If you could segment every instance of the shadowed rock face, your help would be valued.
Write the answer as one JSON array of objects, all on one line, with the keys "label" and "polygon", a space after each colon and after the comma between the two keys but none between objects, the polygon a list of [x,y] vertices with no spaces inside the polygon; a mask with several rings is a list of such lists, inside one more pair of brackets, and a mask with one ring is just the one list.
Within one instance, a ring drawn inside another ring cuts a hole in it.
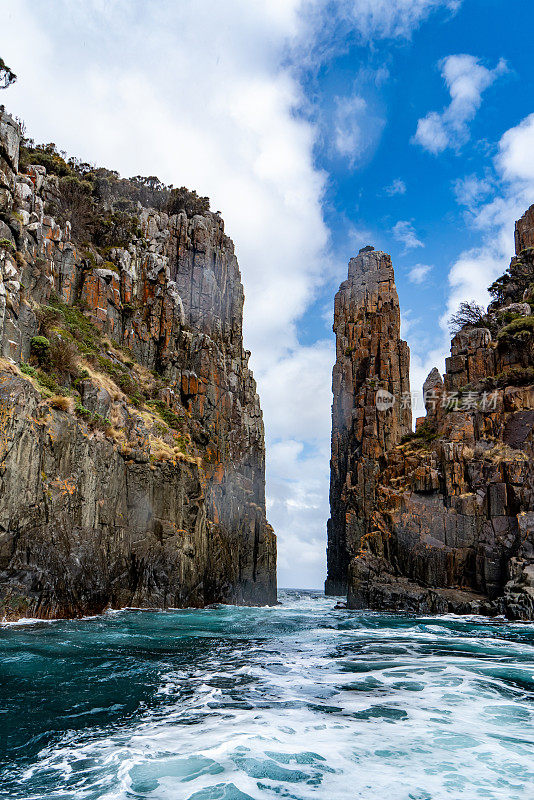
[{"label": "shadowed rock face", "polygon": [[[30,166],[25,174],[18,174],[20,130],[7,114],[0,115],[0,243],[0,393],[2,465],[0,471],[0,599],[7,615],[69,616],[99,611],[109,605],[180,606],[220,602],[268,604],[276,600],[276,539],[265,517],[265,457],[262,412],[242,338],[243,288],[232,241],[225,235],[223,221],[216,213],[170,215],[138,204],[128,217],[131,233],[126,242],[102,249],[73,240],[59,180],[42,166]],[[78,351],[78,374],[38,369],[32,337],[45,335]],[[71,400],[53,400],[50,377]],[[42,325],[47,314],[54,319],[47,330]]]},{"label": "shadowed rock face", "polygon": [[[534,619],[534,476],[532,470],[534,443],[534,321],[530,304],[533,299],[534,261],[523,231],[533,212],[531,208],[515,227],[522,237],[507,274],[492,287],[495,298],[479,327],[465,326],[452,340],[444,381],[434,368],[425,382],[426,417],[418,420],[417,433],[402,437],[408,430],[409,418],[396,403],[386,412],[376,411],[378,391],[369,379],[383,379],[393,394],[407,385],[408,358],[405,344],[399,341],[398,306],[389,257],[376,253],[370,267],[366,261],[372,254],[361,254],[349,264],[349,276],[337,296],[334,328],[337,338],[337,358],[334,373],[331,492],[331,510],[327,590],[339,592],[347,586],[349,607],[424,613],[474,613],[504,614],[513,619]],[[375,356],[385,341],[386,359]]]},{"label": "shadowed rock face", "polygon": [[[405,342],[400,339],[400,312],[391,259],[387,254],[367,248],[349,262],[348,279],[341,286],[335,300],[334,329],[336,336],[336,363],[333,370],[332,443],[330,493],[331,517],[328,523],[328,570],[325,590],[329,594],[344,594],[347,590],[348,565],[359,550],[362,539],[368,530],[375,503],[376,484],[382,454],[395,445],[410,430],[411,416],[409,405],[402,405],[399,400],[405,393],[409,394],[409,351]],[[377,404],[377,390],[383,402]],[[397,400],[388,406],[391,399]]]}]

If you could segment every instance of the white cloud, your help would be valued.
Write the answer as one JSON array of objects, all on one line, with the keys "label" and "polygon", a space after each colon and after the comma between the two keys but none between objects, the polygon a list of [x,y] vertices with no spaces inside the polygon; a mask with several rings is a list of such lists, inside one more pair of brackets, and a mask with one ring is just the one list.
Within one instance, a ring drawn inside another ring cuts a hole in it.
[{"label": "white cloud", "polygon": [[309,588],[320,588],[324,580],[325,562],[325,530],[329,512],[327,487],[329,480],[329,439],[324,438],[319,446],[305,447],[302,441],[289,439],[269,445],[267,452],[267,467],[271,487],[268,502],[268,516],[283,544],[279,552],[279,585],[288,587],[297,585]]},{"label": "white cloud", "polygon": [[328,0],[310,0],[302,6],[307,8],[308,24],[313,27],[317,42],[316,49],[310,50],[308,41],[308,51],[311,57],[315,57],[318,49],[322,54],[327,49],[338,45],[348,31],[356,34],[363,45],[379,39],[410,38],[415,29],[433,12],[441,10],[453,13],[460,8],[463,0],[393,0],[338,0],[334,5]]},{"label": "white cloud", "polygon": [[432,266],[428,265],[420,264],[416,264],[410,271],[408,275],[409,280],[413,283],[418,284],[422,284],[429,272],[432,270]]},{"label": "white cloud", "polygon": [[400,220],[392,227],[392,232],[395,239],[403,244],[405,251],[421,247],[425,245],[418,239],[413,225],[408,221],[404,221]]},{"label": "white cloud", "polygon": [[335,358],[333,338],[316,342],[310,346],[297,346],[263,372],[263,381],[261,399],[264,406],[269,409],[269,424],[268,435],[271,442],[281,439],[298,439],[313,443],[321,442],[330,437],[331,373]]},{"label": "white cloud", "polygon": [[481,200],[485,199],[492,190],[492,184],[490,180],[479,178],[475,175],[469,175],[455,181],[454,190],[458,204],[465,206],[470,211],[474,211],[479,205]]},{"label": "white cloud", "polygon": [[[385,112],[377,92],[377,87],[381,87],[389,78],[389,72],[384,66],[376,70],[361,68],[354,80],[352,90],[348,95],[334,97],[333,126],[333,145],[337,153],[346,159],[350,168],[360,167],[372,157],[379,143],[385,124]],[[331,120],[324,120],[327,128],[326,135],[330,136]]]},{"label": "white cloud", "polygon": [[497,166],[504,180],[514,183],[516,182],[524,188],[530,187],[534,182],[534,162],[532,155],[534,148],[534,114],[530,114],[517,126],[508,130],[501,138],[497,160]]},{"label": "white cloud", "polygon": [[446,328],[447,320],[463,300],[473,300],[482,305],[487,304],[489,297],[486,288],[493,280],[505,271],[514,252],[514,223],[534,201],[534,171],[532,160],[534,149],[534,114],[530,114],[518,125],[505,132],[499,143],[499,150],[495,160],[495,169],[501,192],[491,201],[477,207],[473,204],[473,224],[483,232],[484,238],[481,247],[463,252],[453,266],[449,274],[450,293],[446,311],[441,320],[442,328]]},{"label": "white cloud", "polygon": [[468,123],[474,118],[482,100],[482,94],[496,79],[507,71],[506,62],[501,59],[493,70],[484,67],[475,56],[464,54],[447,56],[439,64],[442,76],[450,93],[451,101],[442,113],[430,112],[423,118],[419,119],[413,140],[431,153],[437,154],[449,147],[457,148],[469,139]]},{"label": "white cloud", "polygon": [[354,164],[355,160],[361,155],[365,148],[365,144],[360,126],[361,121],[366,118],[367,104],[364,98],[357,95],[353,97],[336,97],[335,128],[335,145],[338,152],[343,156],[348,157],[350,164]]},{"label": "white cloud", "polygon": [[[245,286],[245,345],[250,348],[263,406],[269,451],[268,484],[269,507],[279,536],[280,563],[292,565],[299,553],[308,565],[290,582],[311,581],[320,586],[324,574],[328,480],[331,369],[333,357],[329,342],[303,348],[298,341],[298,321],[313,300],[318,286],[329,274],[328,231],[322,218],[322,196],[327,177],[315,168],[313,149],[324,128],[312,118],[295,113],[307,105],[300,80],[305,69],[314,69],[345,46],[346,36],[354,34],[362,41],[407,36],[436,9],[454,10],[458,3],[446,0],[343,0],[333,5],[325,0],[187,0],[144,3],[133,0],[70,2],[66,0],[3,0],[0,36],[1,54],[17,73],[20,81],[1,98],[13,112],[25,119],[29,134],[42,141],[54,141],[70,153],[120,171],[123,175],[154,174],[173,185],[185,184],[212,198],[212,207],[222,211],[229,235],[234,239]],[[363,103],[370,104],[367,89],[387,79],[383,69],[362,78],[337,105],[338,125],[334,135],[344,155],[358,163],[379,135],[383,117],[373,104],[374,127],[367,127]]]},{"label": "white cloud", "polygon": [[384,190],[386,194],[390,196],[399,195],[404,195],[406,192],[406,184],[401,178],[397,178],[392,181],[391,185],[386,186]]}]

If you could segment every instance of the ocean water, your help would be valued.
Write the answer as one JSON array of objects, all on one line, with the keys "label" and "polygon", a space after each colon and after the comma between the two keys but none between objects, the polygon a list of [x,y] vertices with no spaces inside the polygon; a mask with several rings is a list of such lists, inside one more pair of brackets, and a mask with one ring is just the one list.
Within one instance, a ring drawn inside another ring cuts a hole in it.
[{"label": "ocean water", "polygon": [[281,606],[261,609],[222,607],[210,610],[151,612],[129,610],[78,621],[38,622],[0,626],[0,796],[14,800],[30,799],[228,800],[267,799],[467,800],[527,800],[534,797],[534,626],[475,618],[419,617],[334,610],[335,601],[316,592],[281,592]]}]

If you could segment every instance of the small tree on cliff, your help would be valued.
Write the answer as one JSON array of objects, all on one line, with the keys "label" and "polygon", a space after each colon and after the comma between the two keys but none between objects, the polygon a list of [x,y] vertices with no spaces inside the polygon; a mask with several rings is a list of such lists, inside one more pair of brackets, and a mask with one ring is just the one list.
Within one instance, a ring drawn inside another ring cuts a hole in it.
[{"label": "small tree on cliff", "polygon": [[474,301],[467,302],[463,301],[460,305],[456,313],[451,316],[448,321],[449,328],[452,334],[458,333],[465,327],[481,327],[485,326],[485,309]]},{"label": "small tree on cliff", "polygon": [[5,89],[17,80],[16,74],[9,68],[0,56],[0,89]]}]

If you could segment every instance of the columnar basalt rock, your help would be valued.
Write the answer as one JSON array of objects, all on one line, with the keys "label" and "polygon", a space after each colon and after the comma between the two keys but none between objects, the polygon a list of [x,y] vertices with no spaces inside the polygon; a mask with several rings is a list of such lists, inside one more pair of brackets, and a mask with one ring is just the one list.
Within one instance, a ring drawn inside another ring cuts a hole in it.
[{"label": "columnar basalt rock", "polygon": [[515,223],[515,249],[518,254],[525,249],[530,247],[534,247],[534,206],[531,206],[519,220]]},{"label": "columnar basalt rock", "polygon": [[[380,426],[355,427],[352,420],[361,418],[363,408],[373,420],[372,405],[354,376],[369,377],[368,341],[378,341],[389,335],[390,348],[398,350],[398,327],[386,326],[380,316],[367,317],[368,302],[376,295],[376,281],[371,273],[370,288],[351,292],[350,282],[343,284],[336,301],[337,362],[334,371],[331,504],[329,580],[341,576],[335,588],[342,589],[346,569],[349,606],[396,611],[504,614],[511,619],[534,619],[534,318],[531,311],[534,294],[534,260],[528,238],[528,220],[533,219],[533,206],[516,225],[517,252],[506,273],[490,287],[494,300],[478,324],[465,325],[453,338],[444,378],[433,368],[424,385],[426,417],[418,420],[416,433],[398,436],[407,420],[395,421],[393,436],[380,438]],[[373,445],[370,459],[363,458],[368,431]],[[347,331],[353,331],[353,342],[362,342],[352,350],[347,345]],[[371,328],[351,327],[362,318],[368,320]],[[343,298],[356,296],[356,311]],[[376,446],[376,433],[382,446]]]},{"label": "columnar basalt rock", "polygon": [[[28,613],[43,616],[82,614],[112,605],[180,606],[222,602],[262,604],[276,602],[276,539],[265,517],[265,457],[262,412],[242,338],[243,288],[232,241],[226,236],[221,216],[208,211],[172,213],[112,197],[118,181],[114,173],[92,176],[100,192],[95,226],[120,233],[105,248],[75,236],[69,215],[83,213],[85,182],[78,177],[59,178],[37,163],[18,172],[20,129],[6,113],[0,114],[0,410],[3,416],[0,492],[3,501],[0,528],[0,600],[7,615],[17,616],[16,603]],[[31,473],[35,486],[27,488],[27,475]]]},{"label": "columnar basalt rock", "polygon": [[386,254],[367,247],[349,262],[348,279],[341,286],[335,300],[334,329],[336,336],[336,363],[333,370],[332,443],[330,494],[331,517],[328,523],[328,570],[326,588],[328,595],[346,593],[348,565],[358,552],[371,523],[375,503],[376,483],[383,455],[409,431],[411,422],[410,404],[404,401],[409,395],[409,351],[405,342],[400,339],[400,312],[391,258]]}]

